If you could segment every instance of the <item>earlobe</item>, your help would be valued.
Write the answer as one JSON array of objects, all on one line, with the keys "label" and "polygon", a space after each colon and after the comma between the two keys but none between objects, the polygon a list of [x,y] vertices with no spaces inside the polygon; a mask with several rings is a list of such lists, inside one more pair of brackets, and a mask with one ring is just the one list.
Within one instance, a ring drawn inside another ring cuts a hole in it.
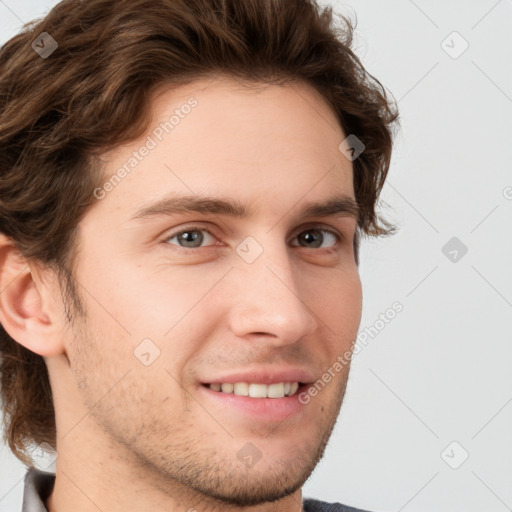
[{"label": "earlobe", "polygon": [[0,234],[0,322],[9,336],[29,350],[44,357],[57,355],[63,353],[64,349],[59,331],[59,318],[55,309],[51,310],[54,301],[44,301],[51,297],[38,275],[34,265],[28,264],[14,245],[5,235]]}]

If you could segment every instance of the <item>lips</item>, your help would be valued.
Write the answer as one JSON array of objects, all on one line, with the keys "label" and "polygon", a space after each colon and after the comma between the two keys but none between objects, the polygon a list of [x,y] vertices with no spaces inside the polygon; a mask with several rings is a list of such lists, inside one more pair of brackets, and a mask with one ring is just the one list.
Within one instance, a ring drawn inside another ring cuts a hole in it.
[{"label": "lips", "polygon": [[252,425],[255,422],[276,422],[281,423],[285,420],[292,421],[294,417],[299,419],[301,414],[306,414],[306,411],[311,405],[299,399],[299,394],[307,389],[310,384],[303,384],[293,395],[280,397],[261,397],[241,396],[234,393],[229,393],[221,391],[216,391],[206,384],[198,385],[198,391],[202,401],[204,399],[207,408],[212,407],[217,411],[216,414],[225,415],[226,421],[249,421],[248,425]]}]

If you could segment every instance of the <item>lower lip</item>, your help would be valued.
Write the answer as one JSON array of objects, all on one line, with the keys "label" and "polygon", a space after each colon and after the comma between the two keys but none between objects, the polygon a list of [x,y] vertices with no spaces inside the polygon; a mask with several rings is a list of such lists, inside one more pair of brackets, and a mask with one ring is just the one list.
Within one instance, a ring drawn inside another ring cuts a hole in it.
[{"label": "lower lip", "polygon": [[307,404],[302,404],[299,400],[300,393],[307,389],[307,385],[303,384],[294,395],[281,398],[255,398],[247,396],[239,396],[232,393],[226,393],[215,391],[204,385],[200,385],[201,392],[205,398],[214,402],[221,407],[229,407],[231,411],[235,409],[241,413],[259,420],[270,421],[282,421],[301,412]]}]

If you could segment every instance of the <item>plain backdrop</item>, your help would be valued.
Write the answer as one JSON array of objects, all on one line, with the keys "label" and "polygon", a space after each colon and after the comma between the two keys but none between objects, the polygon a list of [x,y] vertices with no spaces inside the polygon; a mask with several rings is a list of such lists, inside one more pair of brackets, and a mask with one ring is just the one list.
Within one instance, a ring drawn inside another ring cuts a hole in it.
[{"label": "plain backdrop", "polygon": [[[369,332],[367,344],[354,358],[345,401],[325,456],[303,488],[304,496],[345,503],[365,509],[384,512],[504,512],[512,509],[512,143],[512,0],[398,0],[322,1],[357,21],[356,52],[369,72],[378,78],[398,102],[402,126],[396,140],[389,178],[383,192],[383,213],[401,227],[395,237],[364,243],[360,268],[364,293],[364,306],[360,332]],[[57,1],[0,0],[0,40],[2,44],[20,30],[23,23],[45,14]],[[20,511],[25,468],[4,446],[0,450],[0,511]],[[379,319],[397,301],[404,309],[384,325]]]}]

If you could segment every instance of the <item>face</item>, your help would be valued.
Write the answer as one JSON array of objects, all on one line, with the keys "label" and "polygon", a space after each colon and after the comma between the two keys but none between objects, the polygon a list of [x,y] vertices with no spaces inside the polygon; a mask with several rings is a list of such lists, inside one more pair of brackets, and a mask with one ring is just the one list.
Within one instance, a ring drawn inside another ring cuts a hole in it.
[{"label": "face", "polygon": [[[343,399],[349,365],[334,373],[333,365],[354,344],[361,316],[361,286],[353,249],[356,219],[343,205],[354,199],[352,164],[337,148],[346,137],[327,104],[316,92],[304,85],[246,88],[230,80],[201,81],[172,91],[162,90],[154,99],[150,130],[136,142],[116,149],[104,156],[105,180],[98,201],[79,224],[79,252],[76,275],[86,315],[75,319],[66,342],[66,353],[77,394],[97,426],[106,449],[123,464],[136,466],[163,486],[180,485],[204,496],[240,506],[260,504],[290,495],[302,486],[320,459],[335,423]],[[302,382],[294,397],[260,398],[225,393],[208,388],[207,384],[272,382],[275,386],[235,386],[238,391],[281,393],[285,387],[276,382]],[[201,211],[179,209],[181,195],[203,200]],[[314,203],[326,203],[334,197],[346,199],[329,210],[303,212]],[[313,397],[307,392],[331,367],[331,374]],[[225,207],[228,201],[245,210],[244,217]],[[131,172],[117,172],[133,157]],[[172,129],[161,127],[177,111]],[[52,386],[58,386],[58,379],[52,374]]]}]

